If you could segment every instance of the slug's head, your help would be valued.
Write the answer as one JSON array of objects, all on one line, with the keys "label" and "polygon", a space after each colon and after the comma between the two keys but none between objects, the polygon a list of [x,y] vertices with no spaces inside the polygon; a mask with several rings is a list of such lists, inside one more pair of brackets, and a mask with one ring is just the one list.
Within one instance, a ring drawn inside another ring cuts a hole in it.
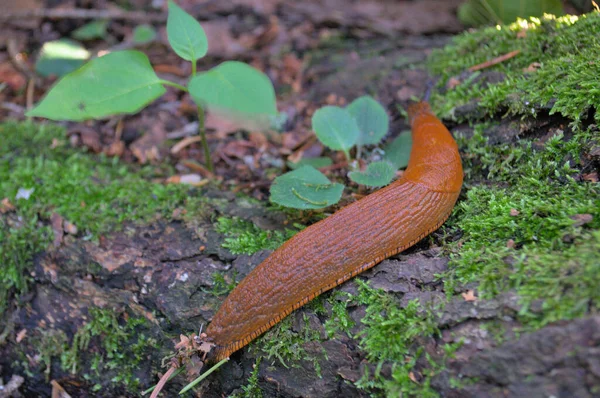
[{"label": "slug's head", "polygon": [[409,105],[408,110],[408,116],[409,122],[412,127],[418,118],[421,116],[431,115],[431,109],[429,105],[426,101],[420,101],[420,102]]}]

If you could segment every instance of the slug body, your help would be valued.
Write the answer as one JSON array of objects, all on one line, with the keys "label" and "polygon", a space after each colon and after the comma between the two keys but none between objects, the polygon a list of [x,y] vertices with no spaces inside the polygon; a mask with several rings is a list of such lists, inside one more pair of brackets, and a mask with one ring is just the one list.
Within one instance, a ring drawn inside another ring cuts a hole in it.
[{"label": "slug body", "polygon": [[402,177],[393,183],[338,211],[329,217],[305,229],[290,239],[247,275],[225,300],[206,331],[206,341],[215,345],[207,357],[212,361],[219,361],[246,345],[291,313],[317,296],[372,267],[384,259],[405,250],[441,226],[449,216],[459,195],[463,179],[462,166],[456,143],[447,129],[431,112],[426,101],[409,106],[409,118],[412,129],[413,144],[409,164]]}]

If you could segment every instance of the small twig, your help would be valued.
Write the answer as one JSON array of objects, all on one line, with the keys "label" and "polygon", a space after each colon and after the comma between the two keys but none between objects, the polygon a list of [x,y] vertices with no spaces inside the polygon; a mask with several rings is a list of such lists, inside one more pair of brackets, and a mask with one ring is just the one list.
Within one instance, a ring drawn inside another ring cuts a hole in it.
[{"label": "small twig", "polygon": [[156,386],[155,386],[150,398],[157,398],[159,393],[164,387],[167,382],[171,377],[177,369],[173,366],[171,366],[167,372],[163,375]]},{"label": "small twig", "polygon": [[180,141],[171,148],[171,154],[176,154],[186,147],[196,142],[200,142],[203,138],[200,136],[193,136],[191,137],[187,137]]},{"label": "small twig", "polygon": [[27,86],[26,97],[26,108],[28,111],[33,108],[34,96],[36,81],[35,77],[32,77],[29,81]]},{"label": "small twig", "polygon": [[522,51],[518,50],[515,50],[503,55],[479,64],[473,66],[468,69],[470,72],[474,72],[483,69],[488,68],[512,58],[519,54]]}]

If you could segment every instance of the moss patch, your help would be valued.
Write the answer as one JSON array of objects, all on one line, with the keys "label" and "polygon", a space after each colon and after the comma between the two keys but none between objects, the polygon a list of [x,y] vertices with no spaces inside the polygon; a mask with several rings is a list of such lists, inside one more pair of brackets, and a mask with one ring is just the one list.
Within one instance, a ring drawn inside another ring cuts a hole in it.
[{"label": "moss patch", "polygon": [[[78,329],[70,343],[67,342],[66,335],[61,331],[43,332],[40,346],[43,362],[46,366],[46,372],[49,377],[50,364],[53,357],[60,357],[61,368],[65,371],[74,374],[85,372],[82,377],[93,385],[91,390],[98,391],[113,388],[115,384],[125,387],[130,391],[135,391],[139,386],[139,377],[140,365],[147,360],[148,353],[157,348],[157,341],[144,334],[143,330],[147,330],[147,321],[143,318],[129,318],[122,320],[110,309],[90,309],[90,320]],[[83,357],[90,366],[81,370],[81,365]],[[110,380],[111,386],[99,384],[101,380],[105,382]],[[106,373],[114,375],[110,378],[106,377]],[[94,349],[89,349],[92,342]]]},{"label": "moss patch", "polygon": [[[10,293],[21,294],[27,290],[29,268],[34,254],[45,249],[52,240],[52,235],[48,220],[52,213],[56,213],[77,226],[80,235],[87,239],[95,239],[99,234],[118,229],[124,221],[148,221],[158,216],[167,216],[193,192],[188,187],[177,185],[165,185],[149,182],[149,177],[155,177],[156,168],[143,168],[136,170],[120,163],[118,159],[92,155],[68,147],[63,129],[52,124],[8,123],[0,124],[0,137],[2,141],[0,148],[0,199],[7,198],[16,208],[15,212],[0,216],[0,262],[4,265],[0,282],[0,312],[6,308]],[[27,199],[15,199],[19,190],[33,190]]]},{"label": "moss patch", "polygon": [[[435,96],[432,101],[441,116],[451,116],[453,109],[474,100],[478,101],[478,106],[491,116],[500,109],[507,108],[511,114],[534,115],[542,108],[548,108],[551,114],[559,113],[577,123],[586,117],[588,110],[596,109],[595,120],[600,123],[600,77],[596,61],[600,56],[600,13],[594,12],[580,17],[568,16],[557,18],[546,16],[540,19],[520,20],[510,25],[493,27],[456,36],[452,44],[432,54],[430,65],[433,74],[441,77],[440,86],[445,85],[451,77],[458,77],[460,85],[446,92]],[[505,79],[498,83],[484,84],[478,77],[482,72],[466,73],[468,68],[516,50],[521,52],[516,56],[485,71],[501,72]]]},{"label": "moss patch", "polygon": [[284,231],[270,231],[261,229],[252,222],[243,220],[237,217],[219,217],[215,226],[216,230],[226,236],[225,241],[222,246],[228,249],[234,254],[253,254],[261,250],[274,250],[280,246],[297,232],[301,225],[295,225],[296,229],[287,229]]}]

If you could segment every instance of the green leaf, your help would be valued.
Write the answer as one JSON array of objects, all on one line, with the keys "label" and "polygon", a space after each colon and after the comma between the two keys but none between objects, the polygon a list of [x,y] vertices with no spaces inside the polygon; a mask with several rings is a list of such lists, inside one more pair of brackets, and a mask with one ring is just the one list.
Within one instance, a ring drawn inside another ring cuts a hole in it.
[{"label": "green leaf", "polygon": [[383,149],[385,153],[383,159],[392,165],[397,170],[406,167],[409,161],[412,144],[412,136],[410,131],[404,131],[390,143],[386,145]]},{"label": "green leaf", "polygon": [[135,44],[145,44],[150,42],[155,39],[157,34],[155,29],[150,25],[146,24],[142,24],[135,27],[133,31],[132,39]]},{"label": "green leaf", "polygon": [[167,24],[167,34],[169,43],[178,56],[186,60],[195,62],[197,60],[205,56],[208,50],[208,41],[205,33],[199,22],[181,8],[174,2],[174,1],[169,0]]},{"label": "green leaf", "polygon": [[40,55],[35,66],[37,73],[43,76],[62,76],[78,68],[90,57],[90,53],[81,44],[69,39],[60,39],[60,40],[48,42],[43,45]]},{"label": "green leaf", "polygon": [[369,164],[364,172],[350,172],[348,176],[353,181],[359,184],[374,187],[379,187],[384,186],[390,183],[395,175],[395,170],[393,166],[387,162],[383,161],[380,161]]},{"label": "green leaf", "polygon": [[544,13],[553,14],[559,16],[564,14],[564,12],[561,0],[469,0],[461,5],[458,10],[458,16],[461,22],[470,26],[477,26],[489,24],[506,24],[514,22],[518,18],[541,17]]},{"label": "green leaf", "polygon": [[85,40],[102,39],[106,38],[106,28],[108,24],[108,20],[97,20],[88,23],[78,28],[72,32],[71,36],[75,39],[85,41]]},{"label": "green leaf", "polygon": [[354,117],[358,125],[360,132],[359,137],[357,141],[357,145],[364,145],[369,144],[374,145],[379,143],[387,133],[389,128],[389,118],[384,107],[370,96],[363,96],[356,99],[346,108],[350,114]]},{"label": "green leaf", "polygon": [[319,140],[326,146],[334,150],[343,150],[348,158],[348,150],[357,143],[360,132],[358,125],[356,121],[347,110],[334,106],[326,106],[317,110],[312,117],[312,127]]},{"label": "green leaf", "polygon": [[271,202],[288,207],[300,209],[316,209],[329,206],[338,202],[341,197],[344,185],[336,183],[331,183],[326,176],[311,166],[304,166],[275,178],[270,190],[271,194],[270,198]]},{"label": "green leaf", "polygon": [[42,101],[33,109],[27,112],[27,116],[43,117],[54,120],[68,120],[79,121],[89,119],[100,118],[119,113],[135,113],[149,103],[163,94],[165,90],[152,68],[146,55],[138,51],[129,50],[111,53],[91,61],[77,70],[67,75],[55,84]]},{"label": "green leaf", "polygon": [[245,63],[233,61],[227,61],[206,72],[200,73],[189,81],[188,89],[195,102],[201,106],[206,105],[210,108],[237,113],[247,116],[252,115],[277,115],[275,92],[272,83],[266,75]]},{"label": "green leaf", "polygon": [[299,161],[294,163],[289,161],[287,163],[288,167],[292,169],[296,169],[303,166],[311,166],[318,169],[324,167],[331,165],[333,163],[331,158],[327,157],[316,157],[314,158],[303,158]]}]

